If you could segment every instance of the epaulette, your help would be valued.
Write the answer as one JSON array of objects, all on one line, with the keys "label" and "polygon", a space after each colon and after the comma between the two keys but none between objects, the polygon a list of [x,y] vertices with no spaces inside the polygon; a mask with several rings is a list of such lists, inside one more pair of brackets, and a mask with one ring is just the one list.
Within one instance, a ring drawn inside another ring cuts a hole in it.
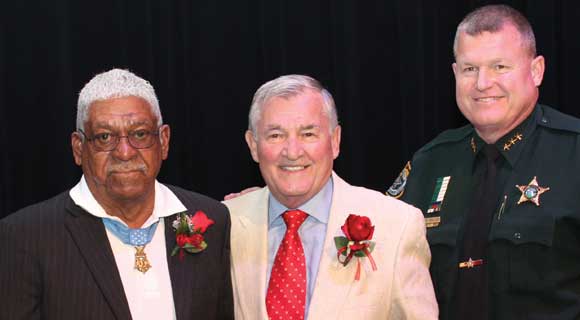
[{"label": "epaulette", "polygon": [[451,129],[445,131],[440,134],[417,151],[417,153],[425,152],[437,146],[444,144],[451,143],[455,143],[460,141],[473,134],[474,130],[472,125],[469,124],[459,128]]},{"label": "epaulette", "polygon": [[542,112],[538,112],[537,118],[536,119],[539,126],[547,127],[553,129],[569,131],[574,132],[580,134],[580,119],[574,117],[563,113],[550,107],[543,105],[539,105]]}]

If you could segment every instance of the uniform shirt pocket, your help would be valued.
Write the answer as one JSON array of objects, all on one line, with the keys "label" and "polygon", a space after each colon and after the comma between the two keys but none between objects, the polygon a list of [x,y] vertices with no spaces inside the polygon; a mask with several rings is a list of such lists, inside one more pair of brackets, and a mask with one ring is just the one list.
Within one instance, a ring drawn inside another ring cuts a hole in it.
[{"label": "uniform shirt pocket", "polygon": [[554,267],[554,261],[555,255],[553,246],[555,227],[555,218],[558,214],[554,208],[538,207],[526,203],[515,207],[509,212],[505,212],[501,220],[494,224],[490,237],[489,261],[492,272],[492,277],[496,277],[496,289],[501,289],[532,291],[543,291],[554,285],[549,276]]}]

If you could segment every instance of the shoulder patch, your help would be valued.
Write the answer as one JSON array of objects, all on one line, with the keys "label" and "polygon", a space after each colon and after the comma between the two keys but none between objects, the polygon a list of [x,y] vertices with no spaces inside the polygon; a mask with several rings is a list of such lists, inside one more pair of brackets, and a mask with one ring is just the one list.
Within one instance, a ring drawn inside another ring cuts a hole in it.
[{"label": "shoulder patch", "polygon": [[398,199],[403,195],[407,181],[407,179],[410,173],[411,169],[411,164],[409,160],[399,175],[388,189],[385,194]]}]

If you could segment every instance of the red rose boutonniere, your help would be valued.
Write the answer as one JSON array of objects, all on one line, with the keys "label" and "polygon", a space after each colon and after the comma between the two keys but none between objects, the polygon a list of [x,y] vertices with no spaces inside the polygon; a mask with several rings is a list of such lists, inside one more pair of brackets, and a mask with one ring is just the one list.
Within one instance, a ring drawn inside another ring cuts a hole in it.
[{"label": "red rose boutonniere", "polygon": [[207,246],[203,236],[208,227],[214,224],[213,220],[208,218],[206,214],[203,211],[199,210],[192,216],[188,215],[184,212],[179,214],[172,225],[176,232],[176,245],[171,254],[172,256],[179,252],[179,257],[181,261],[184,256],[184,251],[191,253],[197,253],[203,251]]},{"label": "red rose boutonniere", "polygon": [[337,256],[339,262],[345,266],[350,262],[353,257],[357,257],[357,268],[355,276],[355,280],[360,280],[360,258],[364,257],[368,257],[374,272],[378,269],[371,253],[374,249],[375,243],[371,241],[374,231],[374,227],[368,217],[351,214],[350,213],[341,229],[346,237],[334,237],[336,247],[338,251]]}]

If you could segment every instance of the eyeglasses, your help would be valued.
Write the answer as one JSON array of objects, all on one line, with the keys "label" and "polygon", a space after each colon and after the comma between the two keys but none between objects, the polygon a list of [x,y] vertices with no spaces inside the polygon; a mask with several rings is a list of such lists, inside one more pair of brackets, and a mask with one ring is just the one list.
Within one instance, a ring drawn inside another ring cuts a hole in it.
[{"label": "eyeglasses", "polygon": [[151,147],[158,140],[159,130],[155,131],[144,130],[142,129],[129,132],[126,136],[119,136],[118,134],[109,132],[101,133],[88,137],[80,128],[79,130],[83,135],[92,145],[97,151],[111,151],[115,149],[120,141],[121,138],[126,138],[131,146],[136,149],[145,149]]}]

